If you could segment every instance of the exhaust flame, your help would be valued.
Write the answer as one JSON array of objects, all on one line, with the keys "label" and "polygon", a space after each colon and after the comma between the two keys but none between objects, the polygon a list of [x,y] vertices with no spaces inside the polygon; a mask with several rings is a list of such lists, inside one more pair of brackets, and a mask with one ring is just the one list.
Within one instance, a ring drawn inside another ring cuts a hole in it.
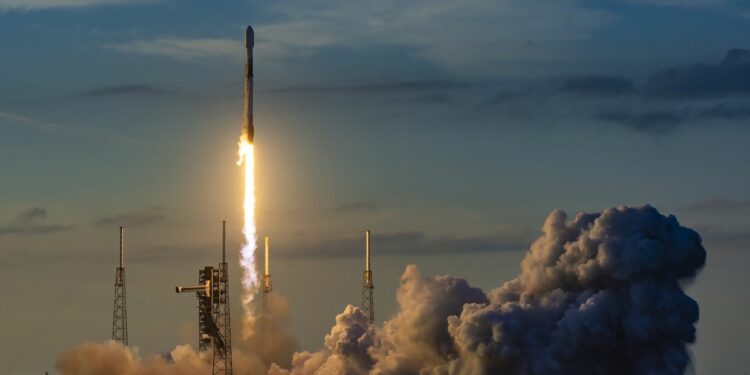
[{"label": "exhaust flame", "polygon": [[259,283],[255,265],[255,252],[257,245],[255,214],[254,173],[254,165],[253,144],[248,141],[246,134],[240,138],[238,154],[239,158],[237,162],[239,166],[244,166],[244,205],[243,203],[244,216],[243,233],[244,237],[241,249],[240,262],[243,271],[242,284],[245,292],[243,296],[243,305],[247,313],[252,313],[252,303],[258,288]]}]

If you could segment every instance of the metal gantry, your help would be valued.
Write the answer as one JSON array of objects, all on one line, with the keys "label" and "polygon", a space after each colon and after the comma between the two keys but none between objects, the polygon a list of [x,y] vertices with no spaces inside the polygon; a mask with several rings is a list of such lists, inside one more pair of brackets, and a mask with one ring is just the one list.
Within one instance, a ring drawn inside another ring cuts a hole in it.
[{"label": "metal gantry", "polygon": [[126,300],[125,272],[124,265],[124,248],[123,227],[119,226],[119,266],[116,270],[114,301],[112,332],[112,340],[119,342],[124,346],[128,345],[127,307]]},{"label": "metal gantry", "polygon": [[212,374],[219,375],[232,375],[232,367],[231,319],[230,314],[228,265],[226,261],[226,223],[222,221],[222,260],[218,267],[207,266],[199,271],[199,286],[176,287],[177,293],[195,292],[198,299],[199,337],[198,347],[200,351],[213,350],[212,367]]},{"label": "metal gantry", "polygon": [[362,309],[368,316],[370,325],[374,324],[375,320],[374,311],[374,299],[373,295],[374,289],[370,259],[370,231],[366,229],[365,234],[366,258],[365,265],[365,269],[363,277],[362,300]]}]

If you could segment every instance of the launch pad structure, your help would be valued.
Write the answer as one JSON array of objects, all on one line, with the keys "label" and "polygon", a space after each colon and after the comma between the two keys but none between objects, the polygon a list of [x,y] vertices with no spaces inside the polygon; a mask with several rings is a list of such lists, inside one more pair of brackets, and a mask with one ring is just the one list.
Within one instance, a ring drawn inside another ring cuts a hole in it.
[{"label": "launch pad structure", "polygon": [[222,259],[218,267],[206,266],[199,271],[199,286],[176,286],[176,293],[182,293],[195,292],[198,300],[198,312],[199,330],[198,349],[203,352],[212,350],[212,375],[232,375],[232,351],[230,305],[229,300],[229,284],[228,265],[226,261],[226,221],[222,221]]}]

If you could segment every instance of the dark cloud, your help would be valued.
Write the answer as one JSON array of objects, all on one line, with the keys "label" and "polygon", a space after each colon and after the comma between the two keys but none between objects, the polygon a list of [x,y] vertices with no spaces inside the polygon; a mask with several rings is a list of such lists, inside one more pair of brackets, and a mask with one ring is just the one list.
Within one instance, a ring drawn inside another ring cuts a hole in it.
[{"label": "dark cloud", "polygon": [[[372,247],[380,255],[402,255],[419,256],[441,254],[481,253],[520,250],[526,248],[527,239],[531,236],[517,235],[503,235],[480,237],[449,237],[431,238],[419,231],[410,231],[406,232],[384,233],[373,233],[372,238]],[[277,256],[292,258],[348,257],[361,257],[362,239],[358,238],[347,238],[309,245],[296,246],[297,250],[290,252],[279,252]]]},{"label": "dark cloud", "polygon": [[115,225],[113,224],[129,227],[143,226],[164,220],[165,216],[163,212],[163,207],[157,206],[153,206],[140,210],[120,213],[110,216],[102,217],[96,221],[96,225],[102,226],[105,225]]},{"label": "dark cloud", "polygon": [[598,118],[602,120],[620,125],[634,130],[659,135],[665,134],[673,131],[682,123],[686,120],[685,116],[677,112],[666,110],[662,110],[639,112],[634,112],[623,110],[603,110],[598,114]]},{"label": "dark cloud", "polygon": [[635,130],[656,135],[663,135],[674,131],[684,124],[704,120],[735,121],[750,118],[750,103],[740,103],[736,104],[721,103],[710,105],[692,105],[663,109],[650,110],[610,109],[601,110],[597,115],[598,119],[626,127]]},{"label": "dark cloud", "polygon": [[[681,128],[685,124],[702,122],[703,126],[714,125],[716,121],[737,123],[750,118],[750,102],[747,97],[750,93],[750,50],[732,49],[727,52],[723,60],[716,64],[695,64],[669,68],[653,73],[645,83],[639,84],[630,78],[614,75],[573,75],[552,80],[532,81],[511,83],[495,82],[487,85],[495,95],[479,105],[480,109],[500,109],[506,114],[533,116],[540,112],[548,116],[565,116],[583,111],[594,111],[594,117],[605,122],[625,127],[636,131],[657,135],[669,134]],[[649,104],[643,109],[643,103]]]},{"label": "dark cloud", "polygon": [[47,217],[47,211],[48,210],[36,207],[32,207],[23,211],[18,215],[17,220],[21,222],[25,223],[39,219],[43,219]]},{"label": "dark cloud", "polygon": [[42,208],[33,207],[23,211],[17,215],[16,219],[7,225],[0,226],[0,235],[11,234],[20,234],[25,235],[44,234],[68,231],[76,228],[76,224],[43,224],[39,223],[47,218],[47,210]]},{"label": "dark cloud", "polygon": [[312,86],[292,86],[273,89],[269,92],[282,93],[338,92],[343,93],[371,93],[394,92],[410,92],[440,90],[447,90],[466,89],[474,86],[471,83],[465,82],[442,80],[413,80],[409,81],[388,82],[364,84],[344,85]]},{"label": "dark cloud", "polygon": [[730,49],[723,60],[717,64],[696,64],[679,67],[674,67],[660,71],[651,76],[645,86],[645,93],[658,96],[687,98],[696,97],[718,97],[736,95],[750,95],[750,50],[742,49]]},{"label": "dark cloud", "polygon": [[344,213],[345,212],[351,212],[374,211],[380,209],[380,205],[374,202],[368,201],[357,201],[355,202],[345,203],[334,208],[334,212]]},{"label": "dark cloud", "polygon": [[168,93],[168,91],[148,84],[131,84],[127,85],[120,85],[103,87],[82,92],[82,95],[87,96],[105,96],[128,95],[159,95]]},{"label": "dark cloud", "polygon": [[593,75],[591,76],[573,76],[565,78],[561,81],[558,87],[559,91],[584,95],[601,96],[623,95],[633,92],[634,88],[634,84],[629,78],[614,76],[599,76]]}]

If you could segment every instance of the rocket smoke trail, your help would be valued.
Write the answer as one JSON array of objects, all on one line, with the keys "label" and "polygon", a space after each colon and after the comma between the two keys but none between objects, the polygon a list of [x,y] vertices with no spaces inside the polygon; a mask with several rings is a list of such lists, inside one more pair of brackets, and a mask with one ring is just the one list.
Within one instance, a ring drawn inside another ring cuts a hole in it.
[{"label": "rocket smoke trail", "polygon": [[243,272],[242,284],[245,292],[243,299],[243,304],[247,312],[252,312],[251,304],[258,286],[258,277],[255,268],[256,234],[255,216],[254,175],[254,165],[253,144],[248,142],[243,136],[239,144],[239,156],[238,165],[244,166],[244,200],[243,209],[244,213],[243,236],[244,236],[240,256],[240,261]]}]

